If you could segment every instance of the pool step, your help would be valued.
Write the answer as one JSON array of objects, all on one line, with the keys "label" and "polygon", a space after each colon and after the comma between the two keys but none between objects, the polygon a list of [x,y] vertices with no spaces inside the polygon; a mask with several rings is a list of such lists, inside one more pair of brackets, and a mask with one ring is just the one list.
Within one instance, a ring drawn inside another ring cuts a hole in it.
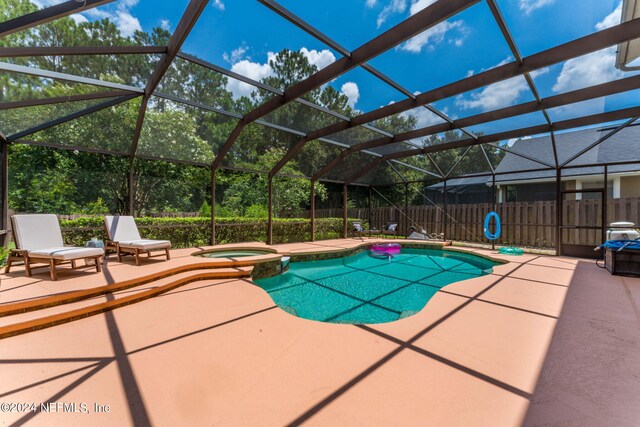
[{"label": "pool step", "polygon": [[170,291],[179,287],[195,281],[209,280],[232,279],[250,277],[253,267],[216,268],[206,265],[201,268],[178,268],[170,274],[158,273],[153,275],[100,287],[45,297],[21,303],[7,304],[0,308],[0,339],[49,327],[87,317],[139,302]]}]

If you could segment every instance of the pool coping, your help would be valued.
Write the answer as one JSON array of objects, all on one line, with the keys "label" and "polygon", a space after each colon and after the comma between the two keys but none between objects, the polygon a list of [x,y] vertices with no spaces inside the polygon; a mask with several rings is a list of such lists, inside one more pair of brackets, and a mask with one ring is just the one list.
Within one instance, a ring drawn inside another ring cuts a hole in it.
[{"label": "pool coping", "polygon": [[388,243],[399,243],[402,247],[409,248],[428,248],[461,253],[477,256],[499,264],[508,264],[510,261],[474,251],[453,247],[449,241],[444,242],[432,241],[422,241],[414,240],[410,241],[398,239],[383,239],[381,240],[371,240],[361,242],[354,246],[342,248],[334,248],[305,250],[279,251],[282,255],[291,256],[291,262],[317,261],[317,260],[332,259],[351,255],[367,249],[372,244],[381,242]]}]

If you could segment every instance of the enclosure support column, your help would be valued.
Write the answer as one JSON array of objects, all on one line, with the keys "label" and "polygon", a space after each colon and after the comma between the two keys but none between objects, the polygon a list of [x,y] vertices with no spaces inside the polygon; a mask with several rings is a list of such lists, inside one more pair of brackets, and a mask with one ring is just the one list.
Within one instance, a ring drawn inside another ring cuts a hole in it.
[{"label": "enclosure support column", "polygon": [[128,175],[128,189],[129,193],[128,206],[128,211],[129,215],[134,216],[134,171],[133,173],[134,167],[134,162],[130,160]]},{"label": "enclosure support column", "polygon": [[[492,201],[493,211],[497,213],[496,192],[496,176],[494,172],[492,175]],[[492,250],[495,250],[495,240],[492,240]]]},{"label": "enclosure support column", "polygon": [[404,202],[404,214],[405,218],[404,219],[405,227],[404,225],[405,235],[408,236],[409,235],[408,231],[410,224],[409,225],[408,204],[408,191],[409,183],[405,183]]},{"label": "enclosure support column", "polygon": [[8,227],[9,223],[8,212],[8,148],[6,139],[0,138],[0,142],[1,146],[0,150],[1,162],[2,195],[1,204],[2,202],[1,211],[1,229],[6,231],[0,237],[0,242],[2,246],[7,246],[9,240]]},{"label": "enclosure support column", "polygon": [[273,226],[273,177],[269,176],[268,181],[268,217],[267,240],[267,244],[271,245],[273,240],[272,238]]},{"label": "enclosure support column", "polygon": [[343,185],[343,238],[347,239],[348,233],[347,221],[348,213],[348,193],[347,184]]},{"label": "enclosure support column", "polygon": [[372,188],[370,185],[368,188],[368,229],[370,230],[374,229],[373,225],[372,224]]},{"label": "enclosure support column", "polygon": [[310,209],[311,213],[310,222],[310,238],[311,242],[315,242],[315,181],[311,179],[310,184]]},{"label": "enclosure support column", "polygon": [[556,168],[556,173],[556,227],[555,227],[556,253],[558,256],[562,254],[561,235],[562,209],[561,178],[561,168]]},{"label": "enclosure support column", "polygon": [[607,222],[608,224],[607,217],[608,213],[607,211],[608,205],[607,207],[608,199],[608,167],[606,164],[604,167],[604,182],[602,199],[602,223],[601,240],[603,243],[607,240],[606,236]]},{"label": "enclosure support column", "polygon": [[444,209],[443,216],[444,214],[443,222],[444,220],[443,233],[443,240],[447,241],[447,237],[448,215],[448,210],[447,181],[445,177],[443,184],[444,198],[443,203],[444,201]]},{"label": "enclosure support column", "polygon": [[212,167],[211,172],[211,245],[216,245],[216,232],[215,209],[216,187],[216,169]]}]

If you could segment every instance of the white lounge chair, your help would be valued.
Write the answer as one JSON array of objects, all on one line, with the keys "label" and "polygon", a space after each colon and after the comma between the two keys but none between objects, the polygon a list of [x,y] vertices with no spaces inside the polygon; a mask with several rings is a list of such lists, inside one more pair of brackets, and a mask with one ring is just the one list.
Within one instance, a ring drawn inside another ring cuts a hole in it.
[{"label": "white lounge chair", "polygon": [[10,270],[11,264],[17,260],[23,260],[27,276],[31,276],[32,265],[42,263],[49,264],[51,280],[57,280],[56,265],[70,263],[75,270],[78,259],[94,260],[96,271],[100,273],[102,259],[104,252],[102,248],[75,247],[64,246],[61,229],[56,215],[50,214],[23,214],[11,216],[16,247],[12,252],[9,258],[6,273]]},{"label": "white lounge chair", "polygon": [[156,240],[142,239],[134,219],[132,216],[105,216],[105,224],[108,240],[105,246],[106,248],[115,250],[119,261],[121,261],[123,254],[131,254],[135,256],[136,265],[140,266],[140,253],[146,252],[149,258],[152,251],[164,251],[168,261],[170,257],[169,249],[171,248],[171,242],[167,240]]}]

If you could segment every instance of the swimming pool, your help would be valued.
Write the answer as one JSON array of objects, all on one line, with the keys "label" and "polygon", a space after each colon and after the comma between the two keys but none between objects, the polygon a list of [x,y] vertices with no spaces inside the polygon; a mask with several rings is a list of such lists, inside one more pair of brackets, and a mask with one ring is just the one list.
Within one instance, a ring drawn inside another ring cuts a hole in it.
[{"label": "swimming pool", "polygon": [[414,314],[421,310],[438,290],[451,283],[490,274],[495,263],[489,260],[468,254],[432,249],[402,248],[401,253],[389,259],[370,255],[368,250],[346,257],[320,261],[292,262],[286,272],[270,278],[255,280],[256,284],[264,289],[281,309],[302,318],[333,323],[368,324],[391,322]]}]

